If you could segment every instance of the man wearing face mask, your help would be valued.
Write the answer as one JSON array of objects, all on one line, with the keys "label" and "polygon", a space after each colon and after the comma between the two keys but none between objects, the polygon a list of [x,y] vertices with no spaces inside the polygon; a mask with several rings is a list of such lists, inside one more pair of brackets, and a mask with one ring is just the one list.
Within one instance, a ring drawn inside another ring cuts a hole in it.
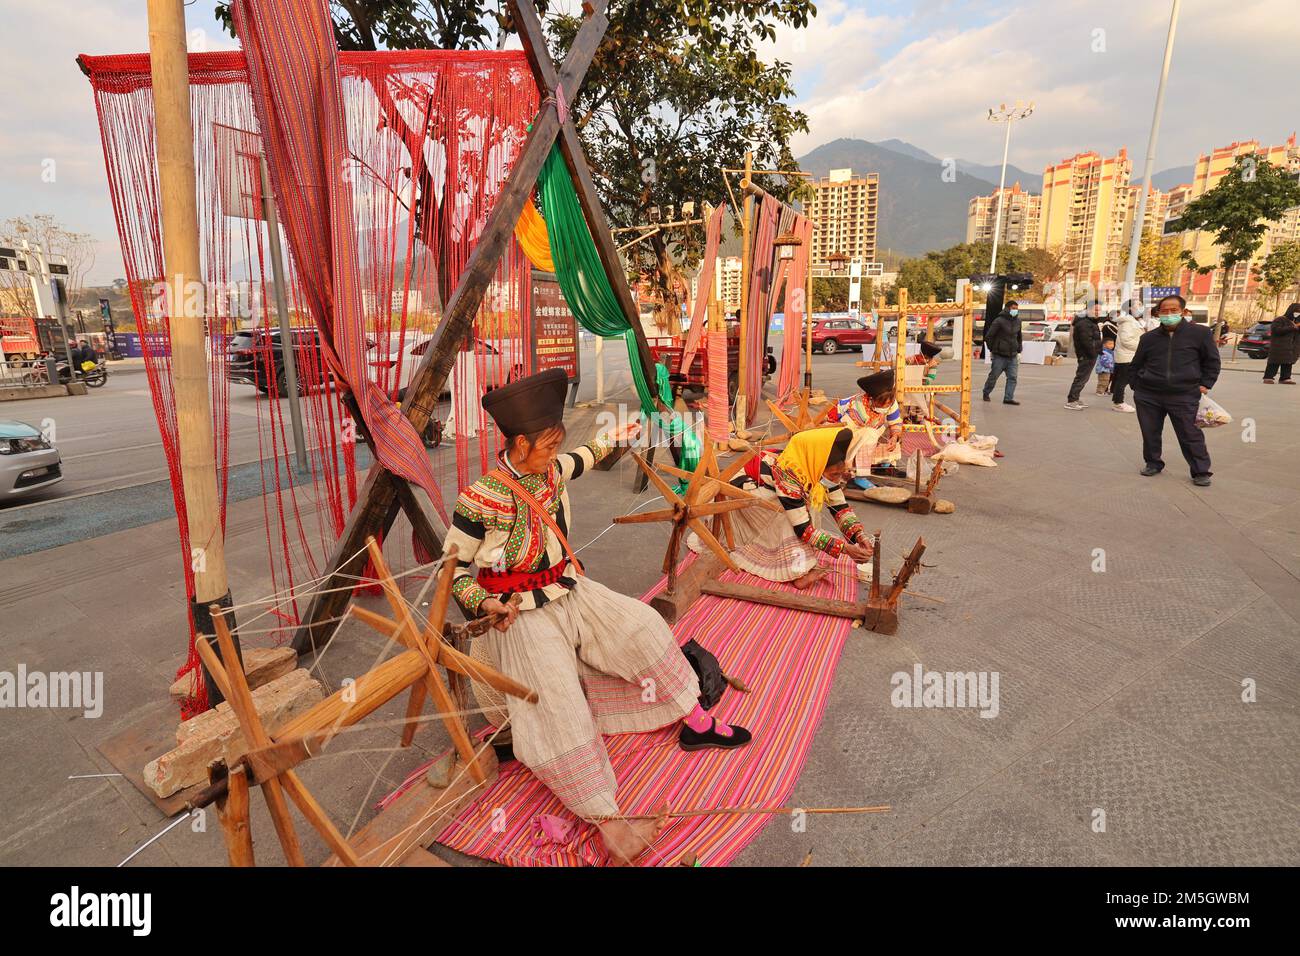
[{"label": "man wearing face mask", "polygon": [[1082,390],[1091,375],[1102,346],[1101,331],[1098,322],[1100,315],[1100,303],[1090,301],[1085,308],[1076,315],[1072,324],[1072,337],[1077,363],[1076,374],[1069,391],[1065,408],[1073,410],[1088,408],[1087,404],[1080,401]]},{"label": "man wearing face mask", "polygon": [[987,329],[984,338],[990,354],[991,368],[983,388],[983,400],[988,401],[1000,375],[1006,374],[1003,404],[1019,405],[1014,396],[1018,376],[1019,356],[1022,349],[1022,330],[1017,301],[1009,300]]},{"label": "man wearing face mask", "polygon": [[1129,373],[1137,416],[1143,438],[1144,476],[1155,476],[1163,470],[1162,436],[1165,417],[1171,420],[1182,453],[1189,466],[1194,484],[1204,487],[1211,484],[1211,464],[1203,433],[1195,421],[1200,396],[1212,389],[1220,372],[1220,358],[1217,346],[1210,329],[1184,319],[1186,304],[1182,297],[1175,295],[1161,299],[1154,310],[1160,327],[1142,335],[1130,365]]}]

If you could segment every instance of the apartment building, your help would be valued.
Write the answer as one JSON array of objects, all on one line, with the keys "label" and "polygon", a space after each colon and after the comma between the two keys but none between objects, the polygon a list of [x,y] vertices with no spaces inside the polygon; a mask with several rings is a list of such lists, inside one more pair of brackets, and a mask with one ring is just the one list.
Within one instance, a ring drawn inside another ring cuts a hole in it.
[{"label": "apartment building", "polygon": [[1018,181],[1013,186],[994,191],[992,195],[974,197],[969,201],[966,243],[993,242],[999,205],[999,191],[1001,195],[1002,221],[998,244],[1026,248],[1036,247],[1040,225],[1042,197],[1022,190]]},{"label": "apartment building", "polygon": [[1098,284],[1121,281],[1130,188],[1131,161],[1122,147],[1116,156],[1104,157],[1094,151],[1081,153],[1045,168],[1037,246],[1061,250],[1067,273],[1072,273],[1077,281]]},{"label": "apartment building", "polygon": [[840,255],[867,265],[875,261],[877,246],[879,183],[875,172],[855,177],[851,169],[832,169],[828,176],[810,183],[814,194],[808,205],[808,214],[814,224],[812,247],[812,266],[814,275],[830,274],[829,256]]}]

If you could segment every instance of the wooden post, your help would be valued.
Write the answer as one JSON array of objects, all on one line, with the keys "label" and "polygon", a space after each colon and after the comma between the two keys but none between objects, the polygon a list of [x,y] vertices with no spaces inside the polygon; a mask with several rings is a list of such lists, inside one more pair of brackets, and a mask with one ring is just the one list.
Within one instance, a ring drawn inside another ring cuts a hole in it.
[{"label": "wooden post", "polygon": [[812,382],[812,357],[814,312],[813,307],[813,288],[812,263],[813,259],[812,232],[816,225],[810,222],[808,232],[808,247],[807,251],[805,280],[806,284],[806,300],[804,313],[805,329],[805,361],[804,384],[807,394],[811,398]]},{"label": "wooden post", "polygon": [[[180,466],[194,578],[191,614],[197,640],[215,644],[215,632],[208,608],[212,605],[231,606],[224,556],[205,344],[205,311],[200,260],[193,131],[191,113],[183,0],[148,0],[150,58],[156,132],[155,154],[158,167],[163,254],[163,280],[167,288],[173,390],[175,401]],[[206,669],[204,673],[209,703],[214,707],[224,698]],[[242,672],[240,661],[227,661],[229,668]]]},{"label": "wooden post", "polygon": [[[751,226],[754,198],[747,192],[743,201],[742,226],[742,265],[739,326],[740,346],[738,358],[738,387],[735,418],[736,431],[739,435],[744,432],[748,424],[747,397],[745,393],[747,368],[746,354],[747,344],[750,273],[752,267]],[[741,188],[745,191],[749,185],[752,168],[752,152],[747,150],[745,154],[744,170]]]},{"label": "wooden post", "polygon": [[906,374],[906,351],[905,347],[908,322],[907,312],[908,306],[908,291],[905,287],[899,289],[897,294],[898,308],[894,362],[895,374],[895,399],[901,407],[904,393]]},{"label": "wooden post", "polygon": [[959,438],[965,440],[972,431],[971,420],[972,354],[973,332],[973,296],[971,287],[968,282],[963,289],[962,315],[961,370],[960,419],[957,425]]}]

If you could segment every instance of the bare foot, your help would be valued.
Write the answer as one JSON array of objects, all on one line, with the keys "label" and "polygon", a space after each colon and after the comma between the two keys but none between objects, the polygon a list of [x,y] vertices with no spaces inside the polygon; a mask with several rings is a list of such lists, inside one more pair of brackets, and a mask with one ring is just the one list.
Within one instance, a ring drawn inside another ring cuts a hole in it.
[{"label": "bare foot", "polygon": [[807,589],[825,577],[828,573],[827,569],[820,567],[816,567],[790,582],[795,587],[799,589]]},{"label": "bare foot", "polygon": [[661,832],[667,821],[666,813],[658,811],[656,816],[650,819],[610,820],[598,824],[602,839],[609,855],[611,866],[631,866],[644,851],[648,849]]}]

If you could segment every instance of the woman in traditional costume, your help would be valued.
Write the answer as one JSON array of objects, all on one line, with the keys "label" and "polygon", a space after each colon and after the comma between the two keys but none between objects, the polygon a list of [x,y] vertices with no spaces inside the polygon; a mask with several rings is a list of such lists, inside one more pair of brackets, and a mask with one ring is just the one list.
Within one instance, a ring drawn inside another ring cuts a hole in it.
[{"label": "woman in traditional costume", "polygon": [[[763,450],[732,483],[764,499],[777,501],[783,509],[779,512],[753,507],[730,512],[735,546],[730,555],[741,569],[774,582],[788,582],[803,590],[824,577],[828,570],[820,566],[820,556],[836,557],[845,553],[860,563],[871,559],[872,549],[859,519],[845,499],[841,484],[847,476],[846,457],[854,436],[848,428],[824,427],[796,433],[782,451]],[[818,528],[817,519],[824,507],[830,510],[840,531],[838,535]],[[696,552],[706,548],[693,533],[687,543]]]},{"label": "woman in traditional costume", "polygon": [[711,719],[700,707],[698,679],[661,616],[645,604],[587,578],[567,542],[571,512],[566,483],[583,475],[608,453],[612,444],[636,437],[640,425],[634,421],[571,452],[559,453],[565,434],[562,417],[567,378],[558,368],[492,390],[482,401],[507,440],[496,469],[482,476],[458,496],[445,548],[456,548],[453,595],[468,617],[496,616],[496,629],[477,639],[470,653],[538,693],[538,703],[499,697],[478,683],[474,690],[490,721],[501,727],[508,717],[514,754],[577,816],[597,825],[613,861],[629,862],[652,842],[663,820],[620,821],[615,778],[601,735],[655,730],[680,721],[679,744],[684,750],[732,749],[750,742],[748,731]]},{"label": "woman in traditional costume", "polygon": [[906,365],[924,366],[926,370],[924,378],[925,384],[933,384],[937,377],[937,370],[941,361],[940,356],[942,349],[938,344],[928,341],[921,341],[918,353],[907,358]]},{"label": "woman in traditional costume", "polygon": [[826,421],[833,424],[840,424],[852,430],[853,438],[848,460],[852,462],[852,480],[859,488],[868,489],[874,487],[870,479],[872,466],[879,456],[892,454],[898,448],[902,432],[902,415],[895,398],[895,371],[891,368],[857,379],[860,394],[840,400],[827,416]]}]

